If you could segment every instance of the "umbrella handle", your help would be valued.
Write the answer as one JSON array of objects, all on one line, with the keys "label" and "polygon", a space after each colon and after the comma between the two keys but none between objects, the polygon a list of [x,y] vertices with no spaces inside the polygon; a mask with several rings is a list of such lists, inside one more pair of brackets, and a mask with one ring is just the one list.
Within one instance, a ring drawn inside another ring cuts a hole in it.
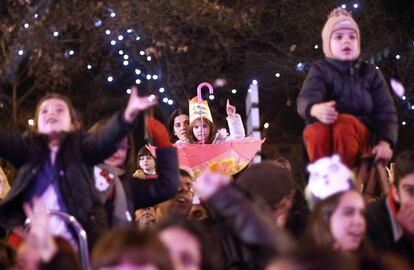
[{"label": "umbrella handle", "polygon": [[203,87],[207,87],[209,91],[210,94],[213,94],[214,92],[213,88],[211,84],[206,82],[202,82],[204,83],[200,83],[197,88],[197,94],[198,102],[202,102],[201,90]]},{"label": "umbrella handle", "polygon": [[[204,83],[200,83],[197,88],[197,97],[198,103],[201,103],[202,101],[201,90],[203,87],[207,87],[209,91],[210,94],[213,94],[214,92],[213,88],[211,84],[206,82],[202,82]],[[204,136],[203,121],[203,117],[201,117],[201,127],[202,141],[203,146],[204,144]],[[200,105],[200,109],[201,111],[201,107]],[[200,114],[201,116],[201,113]]]}]

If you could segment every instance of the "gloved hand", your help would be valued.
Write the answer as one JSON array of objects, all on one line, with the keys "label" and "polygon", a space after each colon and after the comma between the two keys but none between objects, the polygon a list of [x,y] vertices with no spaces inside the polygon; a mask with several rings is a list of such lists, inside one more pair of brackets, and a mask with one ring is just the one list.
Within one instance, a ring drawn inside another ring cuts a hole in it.
[{"label": "gloved hand", "polygon": [[165,125],[156,119],[150,116],[147,120],[147,127],[149,130],[149,132],[154,141],[156,147],[169,147],[172,145],[170,140],[170,136],[167,129],[166,129]]}]

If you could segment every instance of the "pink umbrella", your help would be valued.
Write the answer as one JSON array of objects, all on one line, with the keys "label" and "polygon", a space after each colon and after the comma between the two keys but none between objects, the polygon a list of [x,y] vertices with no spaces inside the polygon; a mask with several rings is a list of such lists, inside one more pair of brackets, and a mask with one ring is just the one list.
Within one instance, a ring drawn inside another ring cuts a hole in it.
[{"label": "pink umbrella", "polygon": [[[249,137],[228,142],[216,144],[194,144],[180,145],[176,146],[178,151],[179,163],[180,167],[190,172],[195,176],[196,176],[206,169],[209,168],[215,171],[221,172],[228,175],[233,175],[239,172],[247,166],[256,153],[260,148],[264,140],[259,140]],[[152,146],[148,146],[149,150],[154,154],[156,148]]]}]

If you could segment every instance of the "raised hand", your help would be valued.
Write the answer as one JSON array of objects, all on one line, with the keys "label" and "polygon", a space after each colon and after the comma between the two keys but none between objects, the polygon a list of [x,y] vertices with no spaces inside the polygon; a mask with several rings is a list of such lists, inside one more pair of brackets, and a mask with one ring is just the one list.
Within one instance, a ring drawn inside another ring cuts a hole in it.
[{"label": "raised hand", "polygon": [[226,103],[226,107],[227,115],[230,116],[230,117],[235,115],[236,113],[236,107],[232,105],[229,103],[229,99],[227,99]]},{"label": "raised hand", "polygon": [[131,87],[131,92],[127,106],[124,113],[124,119],[131,124],[140,111],[143,111],[157,104],[157,97],[153,95],[147,96],[141,96],[143,97],[138,96],[138,90],[136,86]]},{"label": "raised hand", "polygon": [[337,112],[335,107],[337,102],[333,101],[328,101],[330,102],[324,102],[316,104],[314,104],[311,108],[310,115],[318,119],[321,123],[327,124],[331,124],[335,122],[338,116],[338,112]]},{"label": "raised hand", "polygon": [[201,199],[206,200],[213,195],[224,186],[228,185],[231,181],[231,177],[227,175],[220,173],[214,172],[210,170],[207,170],[197,177],[196,181],[192,184],[196,195]]},{"label": "raised hand", "polygon": [[40,200],[35,198],[33,201],[33,206],[27,203],[23,204],[23,208],[27,218],[30,219],[30,229],[28,233],[20,229],[17,233],[23,237],[38,253],[44,262],[48,262],[54,255],[57,251],[57,246],[54,240],[52,235],[49,230],[49,216],[48,211],[46,207]]}]

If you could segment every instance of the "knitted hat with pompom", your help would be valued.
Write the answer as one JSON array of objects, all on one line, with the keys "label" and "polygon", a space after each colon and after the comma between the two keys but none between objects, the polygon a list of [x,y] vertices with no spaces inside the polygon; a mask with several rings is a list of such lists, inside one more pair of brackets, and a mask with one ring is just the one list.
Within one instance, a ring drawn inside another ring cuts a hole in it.
[{"label": "knitted hat with pompom", "polygon": [[351,13],[339,7],[333,10],[332,10],[328,17],[328,19],[325,24],[322,30],[323,51],[325,55],[325,57],[330,58],[335,58],[331,50],[330,46],[330,42],[333,32],[334,32],[340,29],[350,29],[355,31],[357,35],[358,45],[358,57],[360,53],[360,31],[358,26],[351,14]]}]

